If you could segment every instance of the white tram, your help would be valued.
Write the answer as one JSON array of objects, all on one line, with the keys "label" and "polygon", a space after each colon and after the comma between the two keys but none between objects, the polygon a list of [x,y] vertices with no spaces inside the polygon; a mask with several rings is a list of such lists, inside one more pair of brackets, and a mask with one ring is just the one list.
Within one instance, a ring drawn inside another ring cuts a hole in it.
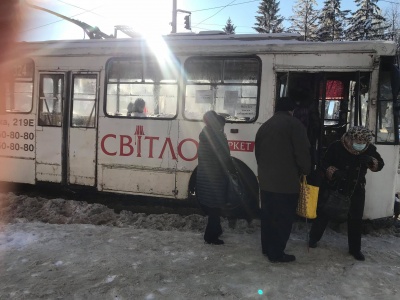
[{"label": "white tram", "polygon": [[[396,102],[399,85],[399,73],[396,67],[396,45],[391,42],[375,41],[353,42],[300,42],[297,36],[286,34],[225,35],[209,34],[176,34],[155,38],[29,42],[20,43],[16,50],[19,60],[10,62],[11,81],[1,82],[0,133],[0,181],[33,184],[46,182],[63,185],[92,187],[100,191],[181,199],[187,199],[190,192],[195,190],[195,171],[197,164],[198,135],[204,125],[201,120],[204,113],[212,109],[224,115],[227,121],[225,128],[231,151],[243,175],[254,203],[258,202],[257,170],[254,152],[254,140],[257,128],[274,114],[274,103],[280,96],[289,95],[300,101],[306,98],[314,104],[319,112],[319,125],[315,145],[316,161],[329,143],[342,135],[350,125],[366,125],[376,133],[375,143],[385,162],[385,168],[379,173],[368,173],[365,219],[375,219],[392,215],[399,160],[399,141]],[[135,116],[129,109],[139,97],[146,102],[144,115]]]}]

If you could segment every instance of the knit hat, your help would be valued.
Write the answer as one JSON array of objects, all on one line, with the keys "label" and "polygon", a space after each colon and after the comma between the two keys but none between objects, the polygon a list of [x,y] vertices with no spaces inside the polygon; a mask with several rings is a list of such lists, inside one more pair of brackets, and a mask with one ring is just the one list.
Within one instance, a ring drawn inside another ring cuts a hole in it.
[{"label": "knit hat", "polygon": [[278,99],[276,103],[275,111],[293,111],[295,108],[295,103],[288,97],[283,97],[279,99]]},{"label": "knit hat", "polygon": [[367,128],[363,126],[355,126],[348,129],[347,134],[352,140],[359,140],[364,142],[367,143],[371,142],[373,135],[372,131]]}]

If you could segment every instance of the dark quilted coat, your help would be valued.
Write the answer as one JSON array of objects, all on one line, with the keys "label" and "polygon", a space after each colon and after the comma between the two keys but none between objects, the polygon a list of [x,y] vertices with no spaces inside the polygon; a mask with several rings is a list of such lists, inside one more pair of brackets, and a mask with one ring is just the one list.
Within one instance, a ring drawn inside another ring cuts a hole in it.
[{"label": "dark quilted coat", "polygon": [[198,159],[196,191],[197,198],[200,204],[210,207],[217,207],[222,208],[226,201],[228,182],[227,171],[231,168],[233,164],[230,157],[230,152],[226,136],[222,130],[216,130],[206,126],[203,129],[199,136]]}]

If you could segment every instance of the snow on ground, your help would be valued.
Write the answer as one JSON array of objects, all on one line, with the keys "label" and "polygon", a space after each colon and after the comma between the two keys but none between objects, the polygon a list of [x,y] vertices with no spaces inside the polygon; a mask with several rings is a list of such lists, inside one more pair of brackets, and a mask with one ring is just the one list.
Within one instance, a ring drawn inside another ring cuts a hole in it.
[{"label": "snow on ground", "polygon": [[328,229],[318,248],[306,250],[306,228],[303,222],[296,222],[286,251],[297,256],[296,262],[287,264],[270,262],[261,254],[259,220],[248,223],[240,219],[235,229],[229,228],[227,220],[223,220],[225,246],[204,245],[202,233],[207,219],[200,215],[181,216],[172,214],[153,215],[137,214],[125,211],[118,214],[103,205],[60,199],[20,196],[9,193],[0,195],[0,215],[2,222],[0,236],[0,299],[333,299],[400,299],[400,234],[393,228],[373,231],[362,238],[366,262],[355,261],[347,252],[347,237],[343,230],[336,231]]}]

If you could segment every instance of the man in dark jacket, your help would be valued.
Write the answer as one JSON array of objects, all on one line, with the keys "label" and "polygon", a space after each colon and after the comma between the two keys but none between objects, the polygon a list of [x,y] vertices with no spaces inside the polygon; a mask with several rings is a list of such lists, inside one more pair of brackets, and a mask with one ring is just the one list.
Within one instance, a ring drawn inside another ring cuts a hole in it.
[{"label": "man in dark jacket", "polygon": [[299,195],[301,174],[307,175],[311,170],[310,146],[305,128],[300,121],[292,116],[295,105],[289,98],[285,97],[277,101],[275,115],[262,125],[257,132],[255,142],[255,153],[258,166],[258,175],[261,198],[261,236],[262,252],[272,262],[289,262],[295,260],[295,256],[284,253],[289,238],[296,210]]},{"label": "man in dark jacket", "polygon": [[312,249],[317,247],[317,243],[321,238],[325,230],[330,219],[323,211],[326,191],[332,188],[337,188],[343,194],[350,196],[351,201],[349,211],[347,223],[348,227],[348,239],[349,253],[357,260],[364,261],[365,257],[361,251],[361,242],[362,222],[365,200],[365,194],[366,174],[368,169],[373,172],[378,172],[383,168],[384,164],[383,160],[375,147],[371,142],[373,136],[371,131],[367,128],[362,126],[353,126],[345,133],[340,140],[333,142],[328,148],[321,162],[321,167],[325,175],[325,179],[320,189],[317,213],[317,218],[313,223],[310,233],[310,238],[309,245]]}]

